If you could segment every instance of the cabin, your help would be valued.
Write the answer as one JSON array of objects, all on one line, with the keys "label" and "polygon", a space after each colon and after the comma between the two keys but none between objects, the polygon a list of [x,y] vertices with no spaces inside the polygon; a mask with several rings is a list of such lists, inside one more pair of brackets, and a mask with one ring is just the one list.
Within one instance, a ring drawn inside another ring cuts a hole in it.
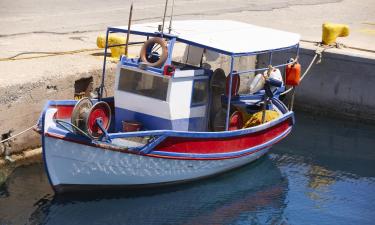
[{"label": "cabin", "polygon": [[[158,23],[145,24],[132,26],[129,32],[132,36],[137,35],[145,38],[139,58],[121,56],[116,72],[114,97],[115,127],[116,132],[122,132],[124,128],[124,123],[136,123],[145,130],[205,131],[218,131],[229,130],[231,119],[235,110],[242,108],[243,112],[250,110],[249,105],[255,105],[262,101],[264,89],[254,94],[239,94],[240,75],[252,74],[268,70],[268,64],[280,69],[288,64],[287,60],[276,65],[272,61],[272,53],[282,51],[293,51],[293,55],[298,55],[298,49],[299,35],[295,34],[233,21],[208,20],[204,21],[191,21],[175,21],[171,33],[158,31]],[[266,66],[255,64],[241,71],[236,70],[234,63],[237,57],[258,57],[259,55],[268,56],[268,61]],[[229,69],[226,73],[222,68],[215,68],[204,61],[208,58],[217,59],[221,54],[229,59]],[[174,47],[179,43],[186,45],[182,59],[176,61],[172,58]],[[108,27],[107,36],[113,33],[128,33],[127,27]],[[285,90],[284,84],[274,90],[274,94],[278,94]],[[103,71],[103,82],[104,80],[105,65]],[[105,51],[110,47],[106,46]]]},{"label": "cabin", "polygon": [[115,92],[115,110],[117,129],[121,129],[122,121],[136,121],[141,123],[143,128],[149,130],[165,130],[198,131],[203,131],[207,130],[207,115],[209,95],[208,91],[210,75],[212,71],[198,68],[194,68],[184,65],[179,65],[172,63],[176,71],[171,76],[162,74],[148,70],[140,69],[129,64],[127,58],[123,57],[120,65],[116,73]]}]

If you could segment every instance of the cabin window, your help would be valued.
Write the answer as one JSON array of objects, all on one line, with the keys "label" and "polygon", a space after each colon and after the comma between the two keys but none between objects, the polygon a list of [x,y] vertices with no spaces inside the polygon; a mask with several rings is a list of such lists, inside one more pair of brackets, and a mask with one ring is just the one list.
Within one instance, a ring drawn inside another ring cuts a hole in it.
[{"label": "cabin window", "polygon": [[168,89],[169,79],[165,77],[161,77],[139,72],[126,69],[121,69],[119,80],[118,90],[119,90],[136,94],[161,100],[166,101]]},{"label": "cabin window", "polygon": [[199,105],[206,104],[208,99],[208,80],[206,79],[202,80],[195,80],[193,86],[192,103],[193,107],[195,105]]}]

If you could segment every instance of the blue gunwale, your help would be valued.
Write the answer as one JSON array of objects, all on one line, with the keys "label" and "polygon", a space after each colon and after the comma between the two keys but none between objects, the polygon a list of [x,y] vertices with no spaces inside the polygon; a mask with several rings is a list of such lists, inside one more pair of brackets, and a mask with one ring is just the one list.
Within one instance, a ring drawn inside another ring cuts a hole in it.
[{"label": "blue gunwale", "polygon": [[[219,159],[239,157],[247,154],[251,154],[254,151],[268,147],[270,147],[283,138],[290,132],[294,123],[294,113],[287,110],[285,106],[278,99],[273,99],[273,104],[281,110],[284,114],[284,115],[275,120],[269,122],[258,126],[239,130],[216,132],[198,132],[186,131],[164,130],[156,130],[132,132],[120,133],[109,133],[108,135],[112,140],[118,138],[141,137],[152,136],[157,138],[141,147],[129,148],[120,147],[111,143],[93,140],[87,138],[67,131],[67,130],[57,127],[51,127],[45,132],[44,124],[45,114],[50,106],[65,105],[73,105],[77,102],[74,100],[68,100],[48,101],[44,108],[40,120],[42,127],[42,134],[43,146],[44,144],[44,136],[48,136],[62,139],[68,141],[76,142],[82,144],[97,147],[106,146],[110,149],[123,149],[120,151],[127,153],[138,154],[155,157],[162,157],[167,158],[169,157],[181,159]],[[234,152],[224,153],[201,154],[181,153],[173,153],[158,151],[154,151],[154,147],[161,143],[166,137],[174,137],[197,138],[204,139],[211,138],[220,139],[248,135],[268,129],[290,119],[290,127],[281,134],[265,143],[246,149]]]},{"label": "blue gunwale", "polygon": [[158,141],[152,142],[152,148],[146,148],[141,150],[134,148],[135,149],[129,148],[130,149],[122,148],[112,144],[104,143],[101,146],[97,143],[93,143],[83,142],[79,140],[75,140],[71,138],[67,138],[63,136],[47,133],[43,135],[52,138],[56,138],[72,142],[79,144],[86,145],[98,148],[111,150],[118,151],[124,153],[141,155],[151,157],[164,158],[168,159],[191,160],[222,160],[242,157],[248,155],[252,154],[265,149],[270,148],[275,144],[280,141],[290,133],[293,127],[290,127],[284,131],[280,134],[274,138],[266,142],[256,146],[246,149],[225,153],[209,153],[205,154],[197,153],[179,153],[160,151],[154,151],[153,148],[163,140],[166,138],[164,136],[157,138]]},{"label": "blue gunwale", "polygon": [[[272,99],[273,104],[280,109],[282,113],[285,113],[280,117],[267,123],[254,127],[239,130],[227,131],[212,132],[188,131],[164,130],[155,130],[143,131],[129,132],[113,133],[109,133],[109,137],[112,139],[119,138],[136,137],[153,136],[168,135],[166,136],[181,137],[204,138],[224,138],[237,136],[244,135],[257,132],[268,128],[285,121],[286,120],[292,118],[292,125],[294,125],[294,111],[288,111],[284,105],[280,100],[276,99]],[[53,101],[48,101],[42,114],[43,116],[47,109],[51,106],[64,105],[75,105],[76,100],[51,100]],[[59,134],[68,134],[68,132],[62,129],[58,128],[57,129],[49,128],[53,131]]]}]

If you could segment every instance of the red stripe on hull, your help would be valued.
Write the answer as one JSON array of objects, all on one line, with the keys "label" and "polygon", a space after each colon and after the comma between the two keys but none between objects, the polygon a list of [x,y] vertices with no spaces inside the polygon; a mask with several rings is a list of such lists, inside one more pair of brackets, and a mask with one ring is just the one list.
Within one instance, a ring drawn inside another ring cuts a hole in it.
[{"label": "red stripe on hull", "polygon": [[198,154],[221,153],[236,152],[263,144],[273,139],[281,134],[285,131],[291,126],[291,120],[287,120],[270,128],[265,130],[250,134],[246,135],[238,136],[227,138],[196,138],[174,137],[169,137],[156,147],[155,150],[168,152],[181,153],[194,153]]}]

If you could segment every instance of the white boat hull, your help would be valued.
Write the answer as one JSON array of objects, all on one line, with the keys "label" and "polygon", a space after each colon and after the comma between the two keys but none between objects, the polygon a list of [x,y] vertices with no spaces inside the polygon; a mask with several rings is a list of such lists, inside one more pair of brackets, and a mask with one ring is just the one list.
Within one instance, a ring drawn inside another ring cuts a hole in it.
[{"label": "white boat hull", "polygon": [[156,185],[187,181],[209,176],[239,167],[255,160],[268,152],[269,148],[266,148],[251,154],[241,157],[228,159],[214,160],[192,160],[168,159],[134,154],[114,151],[67,141],[52,137],[44,136],[44,155],[47,169],[51,183],[55,187],[56,191],[61,191],[76,187],[81,190],[86,186],[88,187],[127,187]]}]

